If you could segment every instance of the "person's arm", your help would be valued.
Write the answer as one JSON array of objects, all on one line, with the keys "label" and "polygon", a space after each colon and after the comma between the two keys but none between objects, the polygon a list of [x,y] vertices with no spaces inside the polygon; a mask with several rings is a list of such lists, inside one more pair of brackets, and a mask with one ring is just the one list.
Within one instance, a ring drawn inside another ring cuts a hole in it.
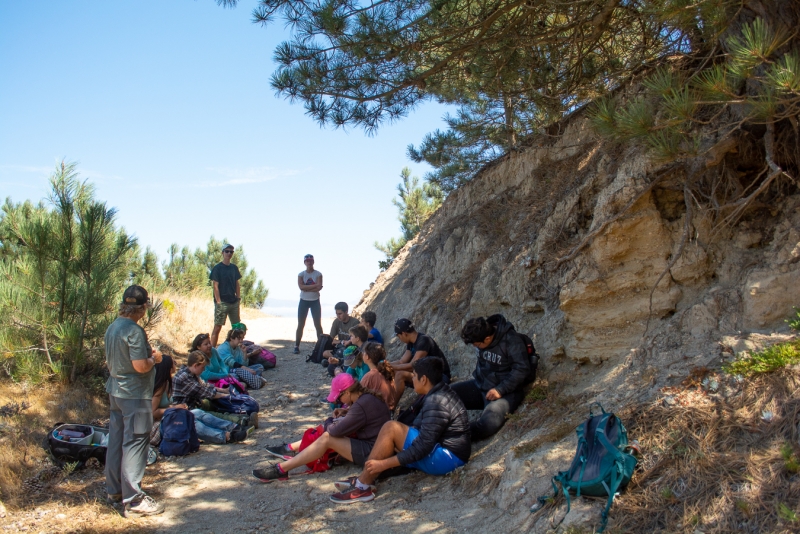
[{"label": "person's arm", "polygon": [[[494,389],[501,397],[521,387],[530,372],[530,359],[527,352],[527,348],[521,338],[515,335],[513,340],[510,339],[506,346],[507,352],[512,364],[512,369],[502,381]],[[495,399],[490,399],[487,393],[487,400],[497,400]]]},{"label": "person's arm", "polygon": [[152,399],[152,404],[153,420],[160,420],[167,408],[161,408],[159,407],[163,394],[166,384],[154,392]]},{"label": "person's arm", "polygon": [[221,360],[219,356],[215,358],[213,352],[208,366],[203,371],[201,375],[202,379],[207,381],[212,380],[219,380],[228,376],[228,370],[220,368]]},{"label": "person's arm", "polygon": [[321,279],[322,281],[321,275],[318,282],[313,284],[306,284],[302,276],[303,275],[298,275],[298,286],[301,290],[309,292],[318,292],[321,287]]},{"label": "person's arm", "polygon": [[220,304],[221,302],[221,298],[219,290],[219,282],[215,280],[211,283],[213,284],[213,289],[215,301],[215,303]]},{"label": "person's arm", "polygon": [[162,358],[161,352],[156,350],[152,350],[143,329],[139,329],[139,331],[133,332],[128,336],[127,341],[131,363],[134,369],[137,373],[144,374],[150,372],[156,364],[160,362]]},{"label": "person's arm", "polygon": [[331,437],[346,437],[356,432],[365,426],[366,422],[366,415],[363,409],[357,401],[347,411],[345,416],[334,421],[327,427],[327,431]]},{"label": "person's arm", "polygon": [[235,295],[238,301],[240,298],[240,294],[241,292],[240,283],[238,279],[236,280]]}]

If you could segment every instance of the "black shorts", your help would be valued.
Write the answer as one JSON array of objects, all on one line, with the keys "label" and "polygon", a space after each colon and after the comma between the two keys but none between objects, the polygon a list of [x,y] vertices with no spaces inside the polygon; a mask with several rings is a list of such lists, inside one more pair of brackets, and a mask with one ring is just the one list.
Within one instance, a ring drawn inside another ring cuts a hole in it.
[{"label": "black shorts", "polygon": [[358,466],[364,466],[374,445],[374,443],[364,441],[352,438],[350,438],[351,452],[354,464]]}]

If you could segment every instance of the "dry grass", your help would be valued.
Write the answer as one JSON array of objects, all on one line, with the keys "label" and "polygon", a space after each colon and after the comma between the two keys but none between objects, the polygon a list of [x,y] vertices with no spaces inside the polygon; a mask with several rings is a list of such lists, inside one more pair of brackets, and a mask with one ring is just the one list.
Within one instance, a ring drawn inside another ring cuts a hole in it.
[{"label": "dry grass", "polygon": [[657,402],[633,408],[620,415],[629,427],[629,435],[639,440],[644,452],[640,466],[629,487],[612,509],[609,532],[650,532],[654,531],[687,532],[798,532],[800,528],[800,477],[797,473],[800,454],[800,371],[787,369],[742,383],[727,396],[709,394],[694,385],[670,391],[672,403]]},{"label": "dry grass", "polygon": [[[209,333],[213,327],[213,303],[208,290],[187,296],[174,293],[156,294],[155,298],[162,301],[163,313],[161,320],[155,325],[149,333],[150,338],[168,351],[180,354],[186,354],[194,337],[200,333]],[[240,314],[243,322],[253,319],[262,318],[266,316],[259,310],[248,308],[242,308]],[[224,337],[230,325],[222,328],[219,341],[224,341]]]}]

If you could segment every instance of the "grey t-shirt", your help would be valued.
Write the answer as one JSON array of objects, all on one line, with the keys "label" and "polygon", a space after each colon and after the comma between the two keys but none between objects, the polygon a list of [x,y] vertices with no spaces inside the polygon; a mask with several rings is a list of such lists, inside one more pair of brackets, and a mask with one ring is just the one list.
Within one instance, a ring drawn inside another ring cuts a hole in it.
[{"label": "grey t-shirt", "polygon": [[[315,270],[310,273],[303,269],[298,276],[302,279],[304,284],[309,285],[317,283],[319,279],[322,275],[319,271]],[[305,291],[301,290],[300,297],[303,300],[310,301],[319,300],[320,296],[319,292]]]},{"label": "grey t-shirt", "polygon": [[132,360],[140,360],[148,358],[152,352],[143,328],[131,319],[119,316],[108,328],[105,334],[105,343],[106,361],[110,374],[105,390],[112,396],[124,399],[152,399],[155,376],[155,367],[143,374],[136,371],[133,367]]},{"label": "grey t-shirt", "polygon": [[349,329],[358,325],[360,321],[354,317],[350,316],[348,321],[344,323],[337,318],[333,321],[330,332],[330,336],[336,341],[337,337],[339,341],[349,340]]}]

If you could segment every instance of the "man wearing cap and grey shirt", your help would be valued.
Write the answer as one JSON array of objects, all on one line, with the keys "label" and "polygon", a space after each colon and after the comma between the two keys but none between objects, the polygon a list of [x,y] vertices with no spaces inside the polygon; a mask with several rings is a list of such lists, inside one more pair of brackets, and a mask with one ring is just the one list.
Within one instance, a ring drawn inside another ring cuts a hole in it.
[{"label": "man wearing cap and grey shirt", "polygon": [[210,338],[212,347],[216,347],[220,331],[229,317],[231,324],[240,323],[240,285],[239,281],[242,277],[238,267],[231,262],[234,252],[234,246],[226,243],[222,248],[223,260],[214,266],[209,276],[213,286],[213,296],[215,305],[214,314],[214,326]]},{"label": "man wearing cap and grey shirt", "polygon": [[148,458],[150,433],[153,423],[152,403],[155,375],[154,365],[161,362],[161,353],[151,348],[144,330],[137,323],[145,316],[149,301],[147,290],[137,285],[132,285],[125,290],[119,309],[119,316],[108,328],[105,334],[105,346],[106,360],[110,375],[106,385],[110,406],[110,420],[105,470],[108,501],[124,503],[124,517],[134,517],[157,514],[164,511],[164,506],[142,492],[141,483]]},{"label": "man wearing cap and grey shirt", "polygon": [[300,300],[298,308],[298,326],[296,332],[296,339],[295,346],[293,350],[293,354],[299,354],[299,347],[309,309],[311,312],[318,339],[323,333],[321,322],[321,312],[320,295],[319,293],[322,288],[322,274],[314,269],[314,257],[310,254],[306,254],[304,258],[304,262],[306,269],[298,274],[298,286],[300,290]]}]

